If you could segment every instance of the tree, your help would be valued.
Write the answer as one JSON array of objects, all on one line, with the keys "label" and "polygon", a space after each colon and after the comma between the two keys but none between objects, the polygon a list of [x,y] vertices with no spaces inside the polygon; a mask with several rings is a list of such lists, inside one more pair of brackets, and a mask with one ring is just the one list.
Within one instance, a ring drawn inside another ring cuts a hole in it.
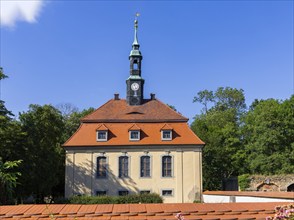
[{"label": "tree", "polygon": [[203,112],[195,117],[193,123],[191,124],[191,128],[206,144],[203,150],[203,173],[204,189],[214,190],[221,189],[222,185],[222,180],[239,174],[239,170],[237,167],[241,160],[238,152],[241,148],[242,143],[241,140],[241,135],[239,127],[240,125],[240,118],[246,107],[245,102],[245,98],[242,90],[233,89],[228,87],[224,88],[220,87],[215,92],[206,90],[199,92],[197,96],[195,96],[193,101],[202,103],[204,106]]},{"label": "tree", "polygon": [[[18,177],[21,173],[17,169],[21,161],[22,144],[22,140],[23,134],[21,130],[20,125],[17,121],[13,119],[14,114],[5,107],[5,102],[2,100],[0,100],[0,193],[0,203],[7,203],[11,200],[14,193],[14,189],[17,183]],[[0,81],[9,77],[3,73],[2,67],[0,67]]]},{"label": "tree", "polygon": [[8,76],[4,74],[3,68],[1,66],[0,68],[0,81],[3,79],[8,78]]},{"label": "tree", "polygon": [[1,191],[0,198],[0,204],[4,204],[9,203],[12,198],[12,197],[14,190],[14,189],[18,183],[18,177],[22,174],[12,169],[18,167],[21,162],[21,160],[13,161],[9,161],[3,162],[1,156],[0,158],[0,193]]},{"label": "tree", "polygon": [[60,112],[57,109],[50,105],[38,106],[40,105],[29,105],[29,111],[25,113],[21,113],[19,117],[23,132],[25,132],[25,151],[23,157],[23,162],[21,166],[21,172],[25,174],[20,177],[21,184],[18,188],[19,195],[26,196],[34,195],[38,202],[42,202],[44,196],[52,195],[53,191],[53,187],[57,186],[61,180],[60,177],[64,171],[64,156],[63,149],[61,148],[62,136],[64,129],[63,119]]},{"label": "tree", "polygon": [[95,110],[95,109],[91,107],[87,109],[85,109],[80,112],[76,109],[76,110],[67,115],[64,115],[63,119],[65,124],[64,134],[63,138],[64,142],[73,135],[80,125],[80,119],[91,113]]},{"label": "tree", "polygon": [[245,143],[246,162],[249,169],[250,173],[255,174],[265,174],[263,175],[278,174],[293,173],[294,167],[294,95],[289,99],[284,101],[280,101],[272,99],[256,101],[251,105],[250,110],[245,116],[243,120],[244,122],[243,131]]}]

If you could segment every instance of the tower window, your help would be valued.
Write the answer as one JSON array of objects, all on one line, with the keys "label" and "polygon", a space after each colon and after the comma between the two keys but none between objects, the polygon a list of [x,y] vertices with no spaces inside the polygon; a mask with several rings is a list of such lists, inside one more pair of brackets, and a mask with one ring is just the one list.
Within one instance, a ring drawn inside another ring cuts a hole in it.
[{"label": "tower window", "polygon": [[139,64],[135,63],[133,65],[133,70],[137,70],[138,69],[138,65]]}]

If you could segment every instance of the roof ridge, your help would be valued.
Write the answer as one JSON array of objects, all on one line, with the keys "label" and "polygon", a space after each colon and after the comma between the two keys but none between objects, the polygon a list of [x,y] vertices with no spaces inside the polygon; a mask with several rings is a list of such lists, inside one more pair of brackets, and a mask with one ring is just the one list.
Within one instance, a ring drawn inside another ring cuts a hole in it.
[{"label": "roof ridge", "polygon": [[188,122],[189,118],[187,118],[178,112],[169,107],[169,106],[160,100],[159,99],[155,99],[162,104],[167,108],[173,111],[179,116],[186,119]]}]

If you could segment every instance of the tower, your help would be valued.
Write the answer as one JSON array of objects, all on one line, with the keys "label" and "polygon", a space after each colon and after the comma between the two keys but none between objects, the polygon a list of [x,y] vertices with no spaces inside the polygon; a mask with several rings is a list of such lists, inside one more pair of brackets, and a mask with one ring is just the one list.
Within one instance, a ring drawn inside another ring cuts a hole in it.
[{"label": "tower", "polygon": [[134,41],[132,45],[132,49],[129,56],[130,64],[130,75],[128,79],[126,80],[127,88],[127,94],[126,98],[128,105],[139,105],[143,104],[143,94],[144,80],[141,76],[141,63],[143,58],[139,49],[140,46],[138,42],[137,33],[138,25],[138,21],[139,20],[135,19],[135,28]]}]

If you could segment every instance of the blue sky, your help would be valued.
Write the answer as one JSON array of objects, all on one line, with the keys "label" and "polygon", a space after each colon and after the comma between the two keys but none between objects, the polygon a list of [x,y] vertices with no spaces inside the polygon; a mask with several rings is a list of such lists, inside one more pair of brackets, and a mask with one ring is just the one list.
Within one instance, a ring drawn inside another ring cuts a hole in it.
[{"label": "blue sky", "polygon": [[293,93],[293,1],[124,1],[66,1],[56,0],[46,1],[36,0],[30,3],[38,5],[18,6],[22,2],[12,1],[16,4],[7,9],[7,2],[12,0],[1,0],[0,64],[9,78],[1,82],[1,99],[6,102],[6,107],[16,115],[20,112],[27,111],[29,104],[53,104],[70,103],[82,110],[89,107],[98,107],[113,97],[113,93],[119,93],[121,98],[126,98],[126,80],[129,75],[129,64],[128,57],[133,39],[134,31],[133,24],[136,11],[140,12],[138,36],[143,56],[142,76],[145,80],[145,98],[149,98],[150,92],[155,93],[157,98],[164,102],[175,106],[180,113],[192,120],[195,115],[200,113],[201,106],[192,102],[194,96],[203,89],[215,90],[222,85],[244,90],[247,106],[255,99],[288,99]]}]

